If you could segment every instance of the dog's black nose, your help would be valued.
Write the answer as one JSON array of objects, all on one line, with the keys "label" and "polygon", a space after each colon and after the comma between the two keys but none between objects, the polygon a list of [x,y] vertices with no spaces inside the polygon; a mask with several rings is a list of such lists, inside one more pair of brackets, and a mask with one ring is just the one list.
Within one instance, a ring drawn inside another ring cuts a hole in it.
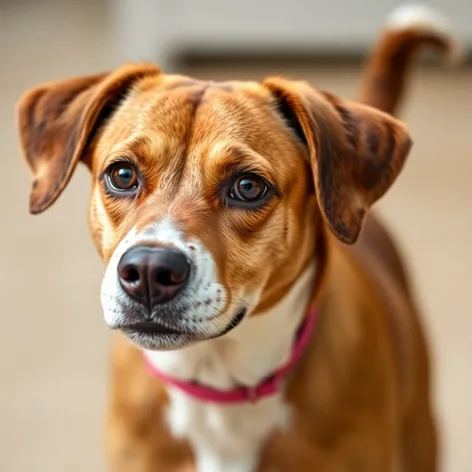
[{"label": "dog's black nose", "polygon": [[132,298],[148,307],[153,305],[167,302],[177,295],[187,283],[190,273],[190,266],[184,254],[178,250],[174,248],[143,246],[135,246],[125,251],[118,264],[118,272],[120,283],[124,291]]}]

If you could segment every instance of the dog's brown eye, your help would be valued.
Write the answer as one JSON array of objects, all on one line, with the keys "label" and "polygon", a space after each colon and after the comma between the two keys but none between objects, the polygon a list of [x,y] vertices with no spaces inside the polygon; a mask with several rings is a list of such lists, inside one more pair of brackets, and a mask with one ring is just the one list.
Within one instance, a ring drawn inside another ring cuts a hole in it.
[{"label": "dog's brown eye", "polygon": [[129,164],[123,163],[115,166],[109,171],[108,175],[108,179],[110,184],[115,190],[126,191],[133,190],[138,187],[138,179],[136,171],[133,166]]},{"label": "dog's brown eye", "polygon": [[260,200],[265,194],[267,190],[267,186],[263,180],[257,176],[248,174],[249,175],[244,175],[238,178],[232,188],[230,193],[230,197],[234,199],[246,202],[254,202]]}]

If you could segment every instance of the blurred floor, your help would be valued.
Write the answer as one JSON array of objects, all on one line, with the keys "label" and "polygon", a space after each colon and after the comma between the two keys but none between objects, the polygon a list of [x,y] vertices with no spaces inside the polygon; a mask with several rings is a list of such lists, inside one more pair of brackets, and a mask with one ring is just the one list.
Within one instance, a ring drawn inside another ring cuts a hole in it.
[{"label": "blurred floor", "polygon": [[[75,472],[104,470],[102,450],[102,424],[106,395],[108,334],[101,317],[99,295],[102,266],[93,248],[87,229],[87,201],[90,185],[87,173],[81,168],[57,205],[40,217],[28,216],[29,177],[19,152],[14,125],[13,105],[20,93],[37,82],[104,70],[111,65],[106,33],[106,11],[96,1],[87,8],[68,1],[54,6],[49,2],[23,2],[0,3],[0,63],[3,67],[0,82],[0,133],[3,151],[0,193],[2,220],[0,239],[0,281],[2,332],[0,347],[0,470],[11,472]],[[403,116],[409,124],[416,143],[408,165],[393,189],[379,206],[402,242],[416,280],[436,360],[436,398],[442,422],[445,445],[444,471],[470,472],[472,468],[470,437],[472,385],[472,278],[469,271],[472,261],[472,186],[472,158],[470,150],[472,95],[472,74],[470,70],[422,70],[414,75]],[[282,73],[308,79],[314,84],[347,96],[354,97],[360,70],[354,67],[217,67],[208,65],[188,72],[203,77],[225,77],[258,78],[270,73]]]}]

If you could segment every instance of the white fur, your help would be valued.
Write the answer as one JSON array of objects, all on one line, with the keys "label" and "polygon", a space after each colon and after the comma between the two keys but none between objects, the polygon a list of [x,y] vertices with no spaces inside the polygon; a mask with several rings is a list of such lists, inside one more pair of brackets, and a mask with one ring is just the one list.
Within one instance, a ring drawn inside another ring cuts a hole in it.
[{"label": "white fur", "polygon": [[411,4],[412,5],[403,5],[393,10],[387,19],[387,26],[391,29],[401,29],[414,28],[429,31],[434,31],[448,35],[450,32],[450,26],[446,17],[436,10],[428,6]]},{"label": "white fur", "polygon": [[453,30],[447,17],[435,9],[425,5],[415,4],[403,5],[393,10],[387,19],[386,28],[393,31],[397,30],[414,29],[429,33],[433,33],[447,38],[450,43],[449,59],[455,61],[461,58],[461,49],[459,44],[454,38]]},{"label": "white fur", "polygon": [[[239,326],[222,338],[205,342],[179,350],[165,352],[149,351],[150,357],[156,367],[182,379],[191,379],[216,388],[230,388],[236,385],[255,385],[289,358],[295,333],[306,311],[311,293],[314,271],[311,267],[303,275],[285,298],[270,312],[247,318]],[[261,448],[271,432],[278,428],[290,427],[290,408],[284,403],[282,392],[253,404],[220,405],[202,402],[189,397],[177,389],[170,388],[171,403],[168,412],[169,427],[177,437],[186,437],[192,445],[196,455],[198,472],[253,472],[257,465]]]}]

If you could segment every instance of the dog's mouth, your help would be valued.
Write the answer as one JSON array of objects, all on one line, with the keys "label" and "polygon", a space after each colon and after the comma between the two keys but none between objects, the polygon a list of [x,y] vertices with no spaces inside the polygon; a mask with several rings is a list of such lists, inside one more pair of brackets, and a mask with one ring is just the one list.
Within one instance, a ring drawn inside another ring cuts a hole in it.
[{"label": "dog's mouth", "polygon": [[159,323],[151,322],[145,323],[136,323],[120,327],[121,330],[126,333],[131,333],[145,335],[169,335],[190,334],[174,328],[169,327]]},{"label": "dog's mouth", "polygon": [[165,346],[167,349],[173,345],[176,347],[196,341],[201,341],[218,338],[228,333],[238,326],[243,320],[247,312],[247,308],[240,308],[225,328],[221,331],[213,335],[203,334],[201,328],[193,330],[170,326],[157,322],[138,322],[120,325],[114,328],[120,330],[130,339],[143,347],[158,349]]}]

